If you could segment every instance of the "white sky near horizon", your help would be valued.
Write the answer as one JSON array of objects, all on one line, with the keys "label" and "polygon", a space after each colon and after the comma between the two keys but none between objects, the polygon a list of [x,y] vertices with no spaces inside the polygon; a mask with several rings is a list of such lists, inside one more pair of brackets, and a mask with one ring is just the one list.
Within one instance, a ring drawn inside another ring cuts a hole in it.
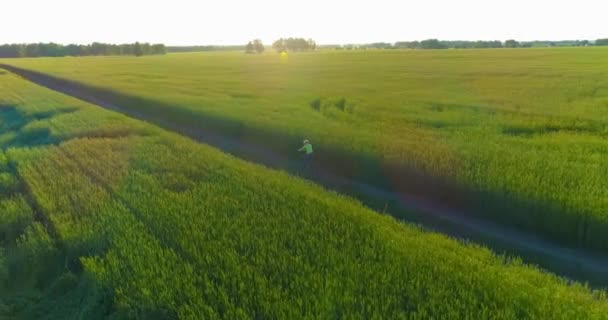
[{"label": "white sky near horizon", "polygon": [[266,44],[280,37],[300,37],[311,38],[321,44],[348,43],[390,42],[436,38],[447,40],[563,40],[608,38],[608,0],[379,0],[294,0],[217,0],[211,1],[173,0],[0,0],[0,43],[58,42],[63,44],[74,43],[82,44],[94,42],[123,43],[139,41],[143,42],[164,43],[168,45],[241,44],[258,37]]}]

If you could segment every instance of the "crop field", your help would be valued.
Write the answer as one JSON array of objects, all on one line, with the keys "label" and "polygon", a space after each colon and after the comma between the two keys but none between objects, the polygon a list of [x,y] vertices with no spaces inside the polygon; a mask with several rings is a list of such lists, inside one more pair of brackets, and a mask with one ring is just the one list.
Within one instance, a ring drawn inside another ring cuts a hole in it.
[{"label": "crop field", "polygon": [[437,202],[466,209],[473,215],[521,228],[567,245],[608,252],[608,102],[608,48],[544,48],[511,50],[378,51],[297,53],[284,57],[275,54],[255,55],[232,53],[175,54],[161,57],[128,58],[114,57],[3,60],[9,64],[85,84],[92,94],[104,96],[112,102],[144,114],[156,114],[184,126],[204,127],[241,141],[253,142],[293,157],[302,138],[310,139],[317,150],[317,159],[336,173],[390,190],[418,194]]},{"label": "crop field", "polygon": [[[467,244],[411,226],[369,209],[354,200],[323,189],[307,181],[226,155],[218,150],[150,125],[35,85],[0,68],[0,319],[290,319],[309,318],[423,319],[434,318],[473,319],[606,319],[608,304],[605,291],[594,291],[475,245]],[[543,162],[553,189],[563,182],[550,167],[576,162],[559,172],[587,184],[573,191],[579,198],[558,194],[555,203],[590,208],[586,217],[600,219],[600,197],[584,203],[605,182],[591,179],[593,170],[601,170],[602,131],[534,133],[523,137],[490,135],[477,146],[465,142],[474,131],[490,130],[511,117],[514,124],[527,117],[518,113],[504,114],[497,108],[492,118],[484,108],[474,110],[447,104],[430,109],[422,105],[410,107],[421,113],[395,113],[396,104],[372,108],[363,99],[339,112],[321,103],[320,111],[310,110],[308,93],[301,93],[297,103],[287,104],[287,95],[271,98],[276,76],[263,73],[263,64],[274,64],[272,56],[261,56],[262,63],[230,55],[186,55],[163,58],[78,60],[86,80],[94,82],[93,71],[111,74],[115,86],[154,96],[153,83],[182,82],[165,93],[194,114],[208,112],[202,99],[212,99],[208,111],[223,115],[220,103],[226,103],[226,116],[273,126],[294,135],[310,126],[310,139],[333,141],[366,152],[390,146],[372,143],[384,133],[371,127],[390,122],[405,136],[394,136],[394,151],[401,150],[399,161],[411,161],[430,170],[448,170],[458,163],[471,166],[463,155],[490,157],[484,149],[500,138],[519,149],[496,155],[478,174],[522,157],[532,157],[531,150],[539,153],[532,159]],[[427,127],[422,123],[432,115],[462,129],[467,127],[462,112],[494,120],[485,129],[472,122],[470,131]],[[218,78],[205,84],[188,78],[205,79],[219,62],[243,64],[232,80]],[[288,76],[294,69],[284,70],[285,89],[294,92],[321,85]],[[71,70],[72,60],[31,61],[31,67]],[[536,185],[526,185],[523,180],[513,180],[512,190],[536,192],[537,197],[549,196]],[[186,76],[173,80],[161,78],[164,68],[176,68]],[[237,99],[249,108],[259,106],[260,113],[238,114]],[[288,67],[300,59],[335,59],[329,55],[290,57]],[[248,72],[262,72],[259,82],[241,82]],[[361,132],[346,138],[354,131],[349,117],[361,122]],[[528,162],[532,169],[529,179],[542,168],[540,163]],[[471,168],[453,174],[463,179],[472,175]],[[497,173],[483,181],[498,183],[503,176]],[[541,140],[546,146],[547,157],[541,157]],[[232,98],[219,88],[234,88]],[[335,134],[323,134],[328,127],[335,128]],[[331,68],[307,72],[332,72]],[[556,115],[556,125],[566,121]],[[538,126],[549,120],[540,116]],[[149,73],[159,72],[156,81]],[[342,58],[360,59],[356,54]]]}]

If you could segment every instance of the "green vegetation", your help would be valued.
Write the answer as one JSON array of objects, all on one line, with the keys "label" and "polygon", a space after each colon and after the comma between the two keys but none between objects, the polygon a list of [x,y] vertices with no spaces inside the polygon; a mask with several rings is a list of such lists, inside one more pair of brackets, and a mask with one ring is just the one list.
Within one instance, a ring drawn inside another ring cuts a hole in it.
[{"label": "green vegetation", "polygon": [[[562,242],[608,252],[608,167],[607,163],[608,51],[604,48],[559,48],[552,49],[411,51],[293,53],[286,57],[273,54],[251,56],[240,53],[184,54],[145,58],[25,59],[9,63],[108,90],[91,91],[105,94],[112,102],[144,114],[156,114],[175,123],[215,130],[225,136],[250,141],[296,157],[294,149],[304,137],[312,140],[319,159],[327,156],[331,168],[342,175],[394,190],[421,194],[437,201],[445,201],[495,221],[528,229]],[[432,181],[446,181],[446,187],[437,187]],[[398,174],[402,169],[418,175]]]},{"label": "green vegetation", "polygon": [[255,40],[248,42],[245,48],[246,53],[261,53],[265,51],[265,48],[261,40],[257,39],[255,39]]},{"label": "green vegetation", "polygon": [[[326,191],[303,180],[242,161],[179,136],[28,83],[6,72],[0,74],[0,169],[15,181],[0,194],[0,230],[2,237],[0,256],[0,317],[27,319],[195,319],[214,318],[241,319],[356,318],[423,319],[444,317],[458,319],[510,319],[533,318],[568,319],[603,319],[608,313],[606,295],[521,264],[518,260],[498,257],[484,248],[463,244],[440,235],[422,231],[372,211],[350,199]],[[316,110],[312,115],[324,119]]]},{"label": "green vegetation", "polygon": [[281,38],[273,42],[272,46],[277,52],[298,51],[314,51],[317,46],[314,40],[310,39],[298,38]]},{"label": "green vegetation", "polygon": [[120,45],[101,43],[96,42],[89,45],[81,45],[71,44],[66,46],[54,43],[11,44],[0,45],[0,58],[48,57],[81,56],[106,56],[129,55],[141,56],[144,55],[157,55],[166,53],[166,47],[162,44],[157,44],[141,43],[137,42],[132,44],[122,44]]},{"label": "green vegetation", "polygon": [[601,45],[601,39],[594,42],[587,40],[571,40],[549,41],[524,41],[520,42],[513,39],[510,39],[503,42],[497,40],[485,41],[481,40],[475,41],[456,41],[432,39],[418,41],[401,41],[393,43],[389,43],[383,42],[367,44],[335,46],[334,44],[329,46],[325,45],[321,46],[322,49],[345,49],[349,50],[356,49],[446,49],[450,48],[459,49],[477,49],[500,48],[520,48],[543,47],[580,47],[597,45]]}]

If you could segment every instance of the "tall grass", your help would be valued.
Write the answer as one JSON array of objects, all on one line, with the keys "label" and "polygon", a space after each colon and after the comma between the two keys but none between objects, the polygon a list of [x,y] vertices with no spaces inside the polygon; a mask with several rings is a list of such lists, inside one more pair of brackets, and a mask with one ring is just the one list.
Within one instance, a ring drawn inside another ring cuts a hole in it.
[{"label": "tall grass", "polygon": [[[11,106],[22,125],[0,132],[18,137],[31,128],[44,128],[48,136],[44,144],[31,144],[16,138],[3,145],[12,173],[22,186],[18,191],[35,212],[33,222],[26,210],[15,230],[26,227],[15,243],[2,242],[0,264],[24,265],[28,268],[8,268],[4,281],[8,281],[0,294],[0,314],[34,319],[83,317],[87,318],[184,319],[219,318],[239,319],[262,318],[450,318],[517,319],[521,318],[602,319],[608,311],[604,292],[593,292],[579,284],[573,284],[512,259],[497,256],[485,248],[466,244],[395,221],[346,198],[289,175],[235,159],[219,151],[147,125],[46,90],[7,74],[0,76],[0,95],[5,106]],[[41,112],[51,115],[41,119],[30,116]]]},{"label": "tall grass", "polygon": [[[554,48],[554,49],[337,52],[292,54],[287,63],[274,54],[250,56],[233,53],[178,54],[163,57],[129,58],[36,59],[10,60],[11,64],[110,90],[115,101],[144,114],[155,114],[185,126],[212,128],[225,135],[289,153],[302,138],[312,140],[320,157],[326,156],[339,162],[331,167],[345,175],[399,191],[417,192],[437,201],[448,199],[478,215],[504,223],[519,226],[561,242],[604,251],[608,250],[608,217],[605,209],[608,204],[608,171],[604,160],[608,154],[607,132],[608,82],[608,54],[605,48]],[[396,168],[404,168],[457,186],[453,192],[414,184],[412,177],[395,174]]]}]

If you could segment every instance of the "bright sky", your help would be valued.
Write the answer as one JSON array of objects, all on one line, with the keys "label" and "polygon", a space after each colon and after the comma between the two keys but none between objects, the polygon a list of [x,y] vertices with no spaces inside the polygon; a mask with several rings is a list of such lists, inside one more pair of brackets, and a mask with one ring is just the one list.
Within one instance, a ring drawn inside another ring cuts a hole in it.
[{"label": "bright sky", "polygon": [[315,39],[319,43],[360,43],[438,38],[448,40],[504,40],[512,38],[519,40],[548,40],[608,38],[608,0],[303,0],[125,0],[2,0],[0,19],[0,43],[31,42],[88,43],[95,41],[117,43],[140,41],[180,45],[203,44],[242,44],[251,39],[260,38],[267,44],[280,37],[296,36]]}]

